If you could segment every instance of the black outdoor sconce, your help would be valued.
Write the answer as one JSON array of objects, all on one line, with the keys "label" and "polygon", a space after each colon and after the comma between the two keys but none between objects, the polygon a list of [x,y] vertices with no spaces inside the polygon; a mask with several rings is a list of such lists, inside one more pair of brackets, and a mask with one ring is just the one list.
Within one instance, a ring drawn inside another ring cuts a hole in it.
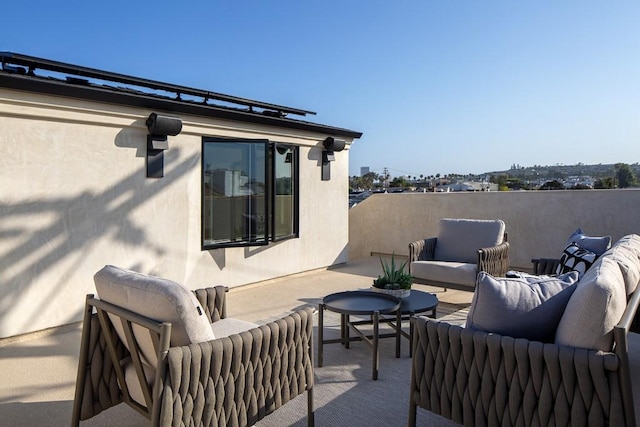
[{"label": "black outdoor sconce", "polygon": [[152,112],[146,121],[146,125],[149,131],[147,138],[147,155],[146,159],[147,173],[147,177],[154,178],[163,178],[164,154],[164,150],[168,150],[168,135],[175,136],[181,132],[182,128],[182,122],[180,118],[160,115]]},{"label": "black outdoor sconce", "polygon": [[327,137],[323,142],[324,148],[322,155],[322,165],[321,178],[324,182],[330,180],[330,162],[335,160],[335,152],[342,151],[345,147],[345,141],[331,137]]}]

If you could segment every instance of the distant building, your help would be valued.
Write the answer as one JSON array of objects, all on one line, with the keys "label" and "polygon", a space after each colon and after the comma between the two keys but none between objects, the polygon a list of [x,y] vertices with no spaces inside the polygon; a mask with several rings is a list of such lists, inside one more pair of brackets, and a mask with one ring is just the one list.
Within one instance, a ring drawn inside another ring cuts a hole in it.
[{"label": "distant building", "polygon": [[360,176],[364,176],[364,175],[369,173],[370,171],[370,167],[361,167],[360,170]]},{"label": "distant building", "polygon": [[462,182],[456,182],[438,186],[437,189],[438,192],[450,192],[473,191],[498,191],[498,185],[493,183],[486,182],[486,181],[481,182],[473,181],[474,182],[467,181]]}]

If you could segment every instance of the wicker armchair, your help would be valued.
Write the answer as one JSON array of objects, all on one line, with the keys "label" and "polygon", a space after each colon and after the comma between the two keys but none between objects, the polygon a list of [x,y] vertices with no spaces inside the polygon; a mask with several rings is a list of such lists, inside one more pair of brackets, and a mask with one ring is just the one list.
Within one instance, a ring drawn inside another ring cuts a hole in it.
[{"label": "wicker armchair", "polygon": [[[267,324],[211,340],[184,345],[173,345],[172,324],[167,322],[161,323],[88,294],[86,304],[72,421],[74,426],[123,401],[148,418],[153,426],[193,425],[251,426],[301,393],[307,392],[308,426],[314,426],[313,397],[312,312],[310,308],[300,310]],[[211,325],[226,321],[225,287],[217,286],[193,291]],[[224,327],[231,332],[239,329],[233,322]],[[125,340],[121,339],[115,325],[124,332]],[[154,350],[153,356],[145,348],[151,344]],[[122,368],[128,364],[134,367],[130,372]]]},{"label": "wicker armchair", "polygon": [[409,244],[409,270],[414,278],[414,282],[441,287],[474,291],[477,273],[483,271],[495,276],[504,276],[509,269],[509,247],[504,221],[498,220],[441,219],[438,236],[416,241]]}]

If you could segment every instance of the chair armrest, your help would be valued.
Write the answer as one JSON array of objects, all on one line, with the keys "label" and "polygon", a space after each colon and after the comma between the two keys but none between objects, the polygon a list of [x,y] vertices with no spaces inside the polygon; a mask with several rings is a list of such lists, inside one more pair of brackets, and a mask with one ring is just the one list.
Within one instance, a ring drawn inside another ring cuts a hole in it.
[{"label": "chair armrest", "polygon": [[416,317],[414,321],[413,351],[410,399],[410,414],[418,406],[465,425],[538,425],[543,419],[545,425],[633,425],[633,420],[625,419],[618,375],[619,358],[613,353],[548,344],[467,329],[424,317]]},{"label": "chair armrest", "polygon": [[531,260],[533,267],[533,275],[549,275],[556,274],[557,268],[560,263],[560,259],[554,258],[536,258]]},{"label": "chair armrest", "polygon": [[227,315],[226,310],[226,293],[229,289],[224,286],[217,286],[213,287],[200,289],[193,291],[196,297],[204,309],[210,324],[221,319],[226,318]]},{"label": "chair armrest", "polygon": [[434,237],[416,241],[409,244],[409,259],[408,263],[415,261],[433,260],[434,258],[435,249],[437,238]]},{"label": "chair armrest", "polygon": [[[93,307],[87,302],[85,309],[77,376],[72,425],[78,426],[80,420],[86,420],[113,406],[120,404],[123,400],[115,369],[97,313],[93,313]],[[130,355],[121,340],[117,340],[116,352],[120,361]],[[115,336],[115,331],[110,324],[111,334]],[[94,296],[89,295],[87,301]]]},{"label": "chair armrest", "polygon": [[[259,420],[298,395],[312,389],[314,380],[312,349],[313,333],[313,312],[311,308],[306,308],[264,325],[242,333],[202,343],[170,348],[165,359],[159,390],[159,413],[153,415],[164,425],[253,425]],[[174,408],[182,408],[181,413],[176,412]],[[193,402],[184,406],[182,402]]]},{"label": "chair armrest", "polygon": [[628,333],[638,326],[638,309],[640,306],[640,289],[636,287],[636,289],[630,296],[624,312],[618,324],[614,326],[614,351],[620,360],[620,385],[623,391],[623,397],[627,397],[627,404],[625,405],[626,415],[627,419],[635,419],[635,415],[634,402],[632,398],[633,393],[631,381],[631,371],[629,357],[629,348]]},{"label": "chair armrest", "polygon": [[509,269],[509,242],[504,242],[496,246],[478,249],[478,273],[483,271],[497,277],[503,277]]}]

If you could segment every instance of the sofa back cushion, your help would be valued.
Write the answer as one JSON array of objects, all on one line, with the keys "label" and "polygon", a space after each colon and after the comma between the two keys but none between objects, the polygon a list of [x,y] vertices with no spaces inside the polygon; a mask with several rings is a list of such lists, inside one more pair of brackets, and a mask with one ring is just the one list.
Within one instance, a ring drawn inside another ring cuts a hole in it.
[{"label": "sofa back cushion", "polygon": [[[159,322],[168,322],[172,323],[171,338],[171,346],[178,346],[211,340],[215,337],[202,307],[193,293],[185,287],[172,281],[127,270],[107,264],[93,276],[99,298],[103,300]],[[155,366],[155,351],[149,339],[143,336],[141,345],[144,358],[148,364]],[[122,327],[116,320],[113,325],[121,340],[126,344]],[[137,328],[136,336],[143,335],[141,328]]]},{"label": "sofa back cushion", "polygon": [[624,274],[617,260],[619,254],[628,252],[617,248],[617,242],[614,247],[602,255],[584,275],[579,282],[572,296],[558,325],[555,342],[557,344],[611,352],[613,343],[613,328],[619,322],[626,307],[627,299]]},{"label": "sofa back cushion", "polygon": [[518,277],[502,278],[496,278],[484,272],[479,273],[466,325],[468,328],[510,336],[516,338],[525,338],[532,341],[553,342],[555,332],[567,304],[576,286],[578,279],[578,273],[574,271],[558,276],[537,276],[521,273]]},{"label": "sofa back cushion", "polygon": [[495,246],[503,242],[503,238],[505,230],[505,223],[501,220],[448,219],[446,218],[440,221],[439,228],[434,256],[435,260],[442,261],[451,261],[476,264],[478,261],[478,249]]},{"label": "sofa back cushion", "polygon": [[623,237],[616,243],[615,247],[611,249],[609,255],[617,262],[623,276],[627,297],[635,291],[640,279],[640,235],[632,234]]}]

